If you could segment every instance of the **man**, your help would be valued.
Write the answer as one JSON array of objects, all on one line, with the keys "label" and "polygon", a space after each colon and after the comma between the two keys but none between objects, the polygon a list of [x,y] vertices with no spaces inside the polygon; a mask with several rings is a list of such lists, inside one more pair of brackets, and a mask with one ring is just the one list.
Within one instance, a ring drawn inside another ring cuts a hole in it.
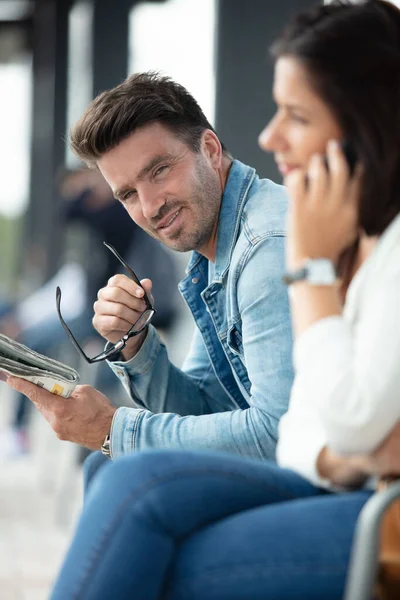
[{"label": "man", "polygon": [[[61,439],[67,439],[116,457],[135,451],[152,448],[208,449],[226,451],[265,459],[274,457],[279,419],[286,410],[293,376],[291,361],[291,331],[287,293],[281,278],[284,268],[284,218],[287,201],[284,189],[268,180],[260,180],[253,169],[233,159],[220,141],[195,100],[182,86],[153,72],[133,75],[119,86],[103,93],[95,99],[72,131],[71,146],[75,153],[90,166],[98,168],[132,219],[150,235],[176,251],[194,250],[185,278],[179,286],[197,324],[190,352],[181,370],[169,361],[166,348],[151,325],[127,343],[121,354],[112,356],[109,364],[134,401],[135,408],[114,408],[104,396],[89,386],[79,386],[67,402],[23,381],[13,379],[10,383],[28,395],[43,413]],[[151,294],[151,281],[143,280],[142,287],[126,275],[115,275],[98,294],[93,325],[109,343],[118,343],[145,310],[144,293]]]}]

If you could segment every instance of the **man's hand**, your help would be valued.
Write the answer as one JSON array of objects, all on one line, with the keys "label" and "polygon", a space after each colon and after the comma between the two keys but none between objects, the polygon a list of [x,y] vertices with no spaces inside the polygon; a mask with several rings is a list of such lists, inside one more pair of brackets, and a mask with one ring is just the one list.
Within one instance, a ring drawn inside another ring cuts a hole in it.
[{"label": "man's hand", "polygon": [[93,450],[99,450],[106,436],[110,432],[112,420],[116,409],[104,395],[92,387],[87,385],[77,386],[73,393],[68,399],[55,395],[24,379],[8,376],[6,383],[29,398],[49,423],[59,439],[74,442]]},{"label": "man's hand", "polygon": [[[126,275],[118,274],[109,279],[107,286],[98,291],[98,299],[94,304],[94,312],[93,325],[100,335],[112,343],[119,341],[129,330],[146,308],[146,304],[143,298],[144,293],[142,288]],[[139,350],[146,336],[146,329],[142,333],[130,339],[122,353],[125,360],[132,358]],[[151,294],[152,284],[151,280],[145,278],[141,283],[152,303],[153,301]]]}]

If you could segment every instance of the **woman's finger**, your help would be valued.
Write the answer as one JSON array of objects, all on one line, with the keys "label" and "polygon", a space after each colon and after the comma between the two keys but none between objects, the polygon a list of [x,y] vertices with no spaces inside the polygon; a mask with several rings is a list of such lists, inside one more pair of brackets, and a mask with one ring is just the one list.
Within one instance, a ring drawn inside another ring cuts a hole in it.
[{"label": "woman's finger", "polygon": [[306,193],[306,173],[301,169],[293,169],[284,179],[284,184],[287,188],[289,195],[294,202],[294,203],[298,202],[302,203],[304,201]]},{"label": "woman's finger", "polygon": [[347,199],[349,191],[350,175],[350,169],[346,158],[337,140],[329,140],[327,147],[327,159],[329,171],[329,177],[330,181],[329,192],[325,201],[336,206],[343,204]]},{"label": "woman's finger", "polygon": [[314,154],[310,160],[308,172],[308,201],[310,205],[321,205],[321,203],[325,203],[330,180],[323,154]]}]

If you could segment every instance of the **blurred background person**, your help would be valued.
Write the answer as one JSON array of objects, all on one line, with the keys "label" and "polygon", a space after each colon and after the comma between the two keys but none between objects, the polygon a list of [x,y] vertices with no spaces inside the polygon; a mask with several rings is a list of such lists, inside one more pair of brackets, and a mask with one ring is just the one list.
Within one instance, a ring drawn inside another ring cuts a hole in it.
[{"label": "blurred background person", "polygon": [[[72,363],[79,370],[78,355],[65,349],[66,343],[65,333],[59,322],[55,307],[55,290],[58,285],[63,290],[63,305],[69,325],[80,343],[84,345],[90,343],[102,348],[104,342],[92,326],[93,306],[99,289],[115,274],[121,271],[121,265],[114,255],[103,245],[103,240],[114,246],[126,261],[132,264],[139,277],[150,276],[153,280],[159,301],[153,323],[166,335],[173,324],[177,313],[177,290],[178,274],[174,257],[155,240],[148,237],[132,221],[121,204],[115,200],[107,183],[98,171],[86,169],[66,170],[59,175],[59,214],[62,222],[66,248],[62,259],[63,263],[55,275],[27,298],[10,307],[5,306],[0,323],[0,331],[19,341],[37,352]],[[10,430],[3,432],[1,446],[6,455],[18,455],[29,450],[29,428],[30,402],[22,395],[17,395]],[[90,368],[94,371],[93,381],[98,388],[119,404],[123,404],[126,394],[118,380],[106,365],[100,364]],[[79,225],[79,232],[72,226]]]}]

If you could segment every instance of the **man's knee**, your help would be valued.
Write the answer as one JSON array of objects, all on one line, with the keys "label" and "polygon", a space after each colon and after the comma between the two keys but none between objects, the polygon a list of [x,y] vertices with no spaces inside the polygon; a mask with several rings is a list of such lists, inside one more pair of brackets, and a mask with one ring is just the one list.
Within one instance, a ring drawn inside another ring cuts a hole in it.
[{"label": "man's knee", "polygon": [[[204,461],[209,464],[206,458],[202,459],[198,454],[172,450],[151,450],[125,456],[112,461],[106,458],[99,452],[92,453],[86,460],[84,464],[84,484],[85,498],[95,479],[97,493],[108,494],[108,490],[113,490],[113,494],[117,497],[124,492],[132,493],[136,489],[152,488],[156,494],[157,483],[179,479],[182,473],[187,473],[199,466],[199,460],[202,466]],[[103,469],[103,465],[109,465],[108,469]],[[102,476],[98,476],[100,470]]]},{"label": "man's knee", "polygon": [[92,483],[94,479],[97,475],[102,466],[107,464],[111,461],[100,452],[93,452],[85,459],[83,466],[84,490],[84,494],[85,498]]}]

